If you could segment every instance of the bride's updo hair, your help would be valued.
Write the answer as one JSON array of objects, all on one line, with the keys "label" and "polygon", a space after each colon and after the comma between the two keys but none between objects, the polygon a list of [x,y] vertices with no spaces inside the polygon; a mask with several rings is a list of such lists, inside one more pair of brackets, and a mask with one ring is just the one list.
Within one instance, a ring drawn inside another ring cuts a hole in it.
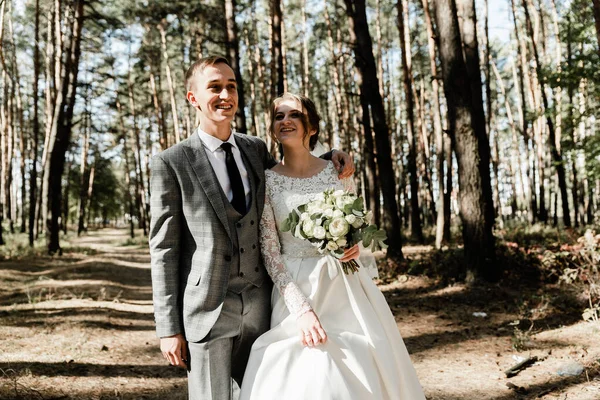
[{"label": "bride's updo hair", "polygon": [[309,143],[309,147],[312,152],[317,142],[320,131],[319,125],[321,118],[313,101],[309,98],[305,96],[286,92],[282,95],[278,97],[271,103],[270,112],[270,118],[269,133],[274,140],[275,138],[274,128],[276,109],[284,100],[291,100],[300,103],[302,107],[302,116],[301,121],[304,128],[304,137],[306,138],[312,129],[316,131],[315,135],[310,136]]}]

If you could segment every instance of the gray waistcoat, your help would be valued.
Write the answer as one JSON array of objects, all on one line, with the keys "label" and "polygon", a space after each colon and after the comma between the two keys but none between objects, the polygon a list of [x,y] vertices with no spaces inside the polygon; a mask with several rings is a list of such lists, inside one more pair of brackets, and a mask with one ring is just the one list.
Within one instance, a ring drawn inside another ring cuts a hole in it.
[{"label": "gray waistcoat", "polygon": [[[233,207],[227,199],[224,193],[222,194],[232,235],[233,248],[228,289],[233,292],[240,293],[253,286],[260,287],[266,278],[266,271],[262,265],[259,242],[259,231],[258,227],[260,218],[257,211],[256,201],[252,199],[247,213],[242,217]],[[251,188],[254,189],[256,184],[252,172],[248,169]],[[255,194],[255,189],[250,191]]]}]

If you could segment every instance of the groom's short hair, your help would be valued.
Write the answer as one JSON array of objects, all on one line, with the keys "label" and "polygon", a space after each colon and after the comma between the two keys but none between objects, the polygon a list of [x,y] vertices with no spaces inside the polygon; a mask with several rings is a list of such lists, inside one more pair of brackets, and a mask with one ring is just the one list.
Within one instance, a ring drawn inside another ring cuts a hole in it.
[{"label": "groom's short hair", "polygon": [[203,71],[207,66],[212,66],[218,64],[223,63],[233,69],[228,59],[222,56],[218,55],[211,55],[213,56],[204,57],[199,59],[192,64],[188,69],[185,75],[185,87],[187,92],[191,91],[192,87],[193,79],[196,74]]}]

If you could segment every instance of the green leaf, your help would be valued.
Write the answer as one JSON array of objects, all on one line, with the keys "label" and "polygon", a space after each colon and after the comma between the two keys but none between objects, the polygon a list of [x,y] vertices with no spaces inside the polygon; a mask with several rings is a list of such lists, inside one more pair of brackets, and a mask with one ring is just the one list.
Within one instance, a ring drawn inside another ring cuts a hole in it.
[{"label": "green leaf", "polygon": [[292,229],[291,224],[290,218],[288,216],[282,223],[280,228],[282,232],[287,232],[291,230]]}]

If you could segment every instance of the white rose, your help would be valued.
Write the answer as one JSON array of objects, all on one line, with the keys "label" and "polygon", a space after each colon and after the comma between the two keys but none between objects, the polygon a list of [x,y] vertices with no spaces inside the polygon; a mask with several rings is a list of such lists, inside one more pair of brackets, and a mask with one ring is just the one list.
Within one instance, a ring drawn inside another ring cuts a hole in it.
[{"label": "white rose", "polygon": [[345,220],[350,224],[354,224],[356,221],[357,217],[355,215],[351,214],[346,216],[345,215]]},{"label": "white rose", "polygon": [[326,209],[323,214],[324,217],[328,218],[332,218],[334,213],[335,212],[331,209]]},{"label": "white rose", "polygon": [[314,201],[323,202],[325,201],[325,197],[324,193],[320,193],[314,196]]},{"label": "white rose", "polygon": [[321,226],[316,226],[313,231],[314,238],[321,239],[325,238],[326,234],[326,230]]},{"label": "white rose", "polygon": [[310,203],[309,203],[307,207],[307,212],[310,214],[312,214],[316,212],[322,212],[323,210],[323,202],[319,201],[315,201]]},{"label": "white rose", "polygon": [[347,221],[343,218],[334,218],[331,222],[329,226],[329,231],[332,236],[336,237],[340,237],[344,236],[348,233],[349,229],[349,225]]},{"label": "white rose", "polygon": [[309,219],[310,217],[308,213],[306,212],[305,212],[300,215],[300,221],[304,221]]},{"label": "white rose", "polygon": [[308,220],[303,221],[302,226],[302,230],[306,236],[311,237],[313,236],[313,232],[315,227],[314,223],[312,220],[308,219]]},{"label": "white rose", "polygon": [[345,238],[341,238],[336,241],[336,244],[341,248],[346,246],[347,244],[347,240]]},{"label": "white rose", "polygon": [[333,241],[329,241],[326,246],[327,250],[332,251],[334,251],[338,249],[338,245],[334,242]]},{"label": "white rose", "polygon": [[343,217],[344,215],[344,214],[341,210],[337,209],[334,211],[333,212],[333,218]]},{"label": "white rose", "polygon": [[341,190],[338,190],[334,191],[332,195],[337,198],[338,197],[340,197],[344,195],[345,193],[345,191],[340,189]]}]

